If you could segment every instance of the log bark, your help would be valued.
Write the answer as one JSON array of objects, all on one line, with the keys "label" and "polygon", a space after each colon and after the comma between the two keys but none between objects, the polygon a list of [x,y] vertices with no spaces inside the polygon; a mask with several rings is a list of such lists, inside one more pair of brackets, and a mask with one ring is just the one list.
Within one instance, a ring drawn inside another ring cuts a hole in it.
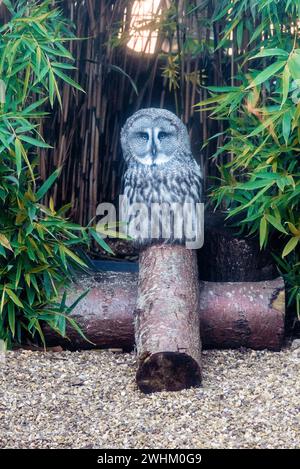
[{"label": "log bark", "polygon": [[200,279],[205,281],[224,282],[230,281],[235,282],[254,282],[274,279],[278,275],[274,261],[268,249],[261,251],[259,245],[259,240],[254,237],[241,237],[236,234],[238,228],[234,228],[226,225],[225,215],[219,212],[206,214],[205,220],[204,245],[198,252],[198,259]]},{"label": "log bark", "polygon": [[139,387],[145,393],[160,391],[176,391],[201,384],[201,348],[199,310],[199,292],[197,262],[196,252],[177,245],[148,246],[140,254],[137,304],[134,311],[135,341],[137,349],[138,365],[136,380]]},{"label": "log bark", "polygon": [[[267,349],[277,351],[282,347],[284,335],[285,304],[284,280],[280,277],[274,280],[258,282],[200,282],[200,299],[199,312],[202,344],[205,349],[214,348],[218,349],[247,347],[253,349]],[[70,292],[67,299],[67,304],[71,305],[82,292],[89,289],[88,293],[72,312],[72,316],[77,322],[85,334],[94,345],[87,342],[71,327],[67,327],[68,340],[58,335],[52,330],[44,327],[46,342],[49,346],[59,345],[71,350],[98,348],[121,348],[125,351],[131,351],[134,346],[134,336],[133,313],[137,299],[137,273],[111,272],[106,272],[79,279]]]},{"label": "log bark", "polygon": [[238,348],[243,347],[258,350],[264,349],[279,350],[283,344],[284,334],[285,308],[285,292],[282,277],[271,281],[251,282],[203,282],[200,294],[200,307],[201,329],[206,345],[212,344],[217,345],[221,348]]}]

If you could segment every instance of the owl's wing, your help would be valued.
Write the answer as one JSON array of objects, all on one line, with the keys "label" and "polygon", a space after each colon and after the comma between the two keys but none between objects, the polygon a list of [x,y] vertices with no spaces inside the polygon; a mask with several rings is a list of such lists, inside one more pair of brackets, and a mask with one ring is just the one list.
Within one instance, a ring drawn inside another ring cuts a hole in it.
[{"label": "owl's wing", "polygon": [[200,167],[192,155],[192,154],[189,155],[189,163],[187,166],[188,170],[186,175],[187,181],[188,190],[187,194],[187,198],[194,202],[201,202],[203,194],[203,179],[202,172]]}]

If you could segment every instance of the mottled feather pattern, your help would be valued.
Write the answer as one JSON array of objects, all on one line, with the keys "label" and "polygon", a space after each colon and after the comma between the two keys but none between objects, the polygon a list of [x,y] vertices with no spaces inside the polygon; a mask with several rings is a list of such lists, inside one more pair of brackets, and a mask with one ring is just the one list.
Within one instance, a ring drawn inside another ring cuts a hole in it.
[{"label": "mottled feather pattern", "polygon": [[166,202],[168,203],[201,202],[202,192],[202,180],[200,168],[191,156],[189,165],[182,170],[182,165],[177,161],[173,161],[163,166],[153,167],[134,163],[130,164],[124,176],[124,193],[128,198],[129,203],[146,203],[149,205],[155,202],[161,203]]}]

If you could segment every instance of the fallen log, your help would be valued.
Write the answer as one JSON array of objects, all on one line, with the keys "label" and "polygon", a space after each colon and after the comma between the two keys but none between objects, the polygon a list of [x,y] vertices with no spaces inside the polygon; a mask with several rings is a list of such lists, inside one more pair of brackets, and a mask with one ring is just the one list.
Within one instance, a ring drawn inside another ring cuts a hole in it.
[{"label": "fallen log", "polygon": [[196,252],[179,245],[160,245],[146,247],[140,254],[137,303],[134,311],[135,341],[137,350],[138,364],[136,379],[139,388],[146,393],[165,390],[174,391],[200,385],[201,381],[201,348],[199,310],[199,291],[197,261]]},{"label": "fallen log", "polygon": [[[257,282],[200,282],[200,302],[199,311],[202,343],[203,348],[238,348],[243,347],[255,349],[267,349],[277,351],[282,347],[284,332],[285,302],[284,280],[280,277],[274,280]],[[90,289],[88,293],[74,309],[72,315],[94,346],[87,342],[72,327],[67,327],[68,341],[45,326],[44,331],[47,345],[52,346],[60,345],[67,349],[74,350],[96,348],[121,348],[125,351],[131,351],[134,346],[134,336],[133,313],[137,298],[137,273],[117,272],[105,272],[81,278],[72,288],[68,296],[67,304],[71,304],[84,291]]]}]

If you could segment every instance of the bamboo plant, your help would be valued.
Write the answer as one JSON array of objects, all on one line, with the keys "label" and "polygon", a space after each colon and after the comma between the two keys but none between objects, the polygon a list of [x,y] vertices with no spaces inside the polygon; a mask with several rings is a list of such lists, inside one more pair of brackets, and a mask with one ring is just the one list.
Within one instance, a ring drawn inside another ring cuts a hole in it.
[{"label": "bamboo plant", "polygon": [[[236,74],[232,76],[228,86],[208,87],[211,95],[208,99],[199,103],[200,108],[210,112],[210,117],[224,122],[226,129],[223,134],[224,144],[218,148],[213,157],[217,161],[224,160],[219,164],[220,176],[220,185],[212,188],[211,195],[217,205],[227,209],[229,220],[239,219],[236,225],[250,235],[258,234],[261,250],[271,244],[279,269],[285,277],[289,288],[289,305],[296,304],[297,315],[300,319],[300,162],[299,158],[300,146],[300,32],[299,27],[300,5],[298,0],[278,1],[262,0],[258,1],[238,0],[234,2],[225,0],[220,2],[215,12],[214,21],[225,18],[226,26],[219,38],[218,48],[225,48],[232,44],[231,38],[236,37],[236,47],[239,53],[235,64]],[[247,47],[243,49],[245,36],[247,40]]]},{"label": "bamboo plant", "polygon": [[65,215],[70,205],[56,209],[52,198],[47,206],[43,204],[43,198],[60,175],[61,168],[57,168],[45,181],[41,181],[38,172],[38,148],[49,148],[39,131],[40,119],[46,118],[45,107],[48,101],[52,107],[56,99],[61,103],[60,91],[61,83],[65,82],[81,91],[81,87],[70,78],[69,71],[73,69],[74,59],[66,47],[67,42],[74,39],[71,26],[66,22],[59,8],[53,8],[52,1],[14,0],[2,0],[7,9],[8,20],[0,28],[0,338],[8,347],[26,340],[35,341],[38,337],[44,344],[43,323],[47,324],[61,334],[65,335],[67,321],[81,332],[69,314],[73,306],[66,306],[66,293],[58,296],[71,280],[78,269],[87,267],[76,250],[81,246],[87,248],[91,237],[95,238],[103,247],[109,249],[93,226],[84,228],[71,222]]}]

